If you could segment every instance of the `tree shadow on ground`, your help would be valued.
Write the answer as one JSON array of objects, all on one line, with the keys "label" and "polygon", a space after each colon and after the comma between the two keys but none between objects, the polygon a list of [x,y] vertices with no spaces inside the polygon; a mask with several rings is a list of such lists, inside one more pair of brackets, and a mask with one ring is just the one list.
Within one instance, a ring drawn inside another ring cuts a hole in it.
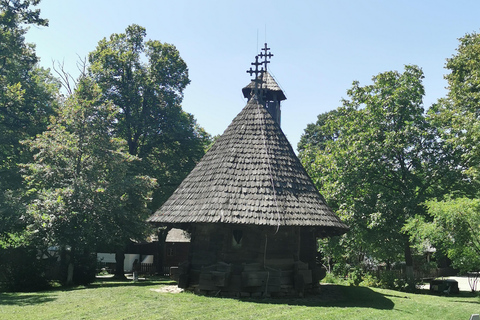
[{"label": "tree shadow on ground", "polygon": [[[321,285],[320,293],[307,295],[302,298],[279,298],[249,299],[244,301],[248,301],[260,303],[277,304],[284,304],[297,306],[316,307],[346,307],[371,308],[385,310],[390,310],[394,308],[394,302],[392,301],[385,295],[375,291],[367,287],[354,287],[329,284]],[[397,296],[402,298],[405,296]]]},{"label": "tree shadow on ground", "polygon": [[58,290],[65,291],[70,291],[90,289],[101,288],[108,288],[128,286],[144,287],[148,286],[157,285],[176,285],[177,283],[170,279],[152,279],[140,280],[135,282],[129,279],[122,280],[111,278],[104,279],[98,279],[94,282],[90,284],[82,286],[78,286],[62,287]]},{"label": "tree shadow on ground", "polygon": [[0,293],[0,305],[11,305],[26,306],[31,305],[40,304],[56,300],[56,297],[53,295],[48,293],[44,294],[37,294],[39,293],[34,294],[14,293]]},{"label": "tree shadow on ground", "polygon": [[59,292],[83,290],[102,288],[107,288],[127,286],[132,286],[143,287],[155,285],[169,285],[176,284],[176,282],[167,278],[155,278],[151,280],[140,280],[136,282],[127,279],[121,280],[110,278],[102,279],[88,285],[72,286],[67,286],[52,288],[46,291],[33,293],[13,292],[0,292],[0,305],[15,305],[22,306],[40,304],[56,300],[55,292]]}]

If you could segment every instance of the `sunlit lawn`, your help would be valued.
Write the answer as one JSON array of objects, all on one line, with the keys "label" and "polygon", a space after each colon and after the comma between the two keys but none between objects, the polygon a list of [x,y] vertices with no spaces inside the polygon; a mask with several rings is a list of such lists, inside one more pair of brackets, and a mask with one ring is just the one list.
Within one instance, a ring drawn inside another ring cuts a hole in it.
[{"label": "sunlit lawn", "polygon": [[425,294],[413,294],[381,289],[362,287],[352,287],[337,285],[322,285],[322,294],[301,299],[234,299],[199,296],[189,293],[164,293],[153,291],[171,283],[160,280],[142,281],[135,283],[102,280],[87,287],[79,287],[67,290],[54,290],[37,293],[0,293],[0,319],[456,319],[469,319],[471,314],[480,312],[480,299],[477,294],[463,292],[459,295],[443,296]]}]

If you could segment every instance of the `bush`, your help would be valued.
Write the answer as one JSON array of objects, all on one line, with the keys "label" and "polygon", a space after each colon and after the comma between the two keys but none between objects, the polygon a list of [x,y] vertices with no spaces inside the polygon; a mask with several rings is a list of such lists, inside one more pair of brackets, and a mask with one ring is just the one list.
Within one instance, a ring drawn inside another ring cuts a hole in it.
[{"label": "bush", "polygon": [[373,275],[368,273],[363,276],[363,279],[360,285],[368,287],[379,287],[379,280]]},{"label": "bush", "polygon": [[49,282],[46,277],[45,272],[45,261],[39,257],[37,249],[32,246],[25,246],[23,247],[0,249],[0,284],[2,290],[15,292],[20,291],[28,292],[44,290],[49,288]]},{"label": "bush", "polygon": [[412,281],[408,282],[406,278],[401,274],[397,272],[393,271],[385,271],[380,274],[379,283],[379,287],[387,289],[410,292],[414,292],[416,289],[416,281]]},{"label": "bush", "polygon": [[73,272],[72,285],[87,285],[95,281],[96,272],[97,266],[97,262],[96,255],[89,252],[79,251],[75,251],[68,249],[63,248],[61,251],[60,258],[61,269],[60,274],[60,281],[62,285],[70,285],[67,283],[68,273],[68,269],[70,262],[73,263]]},{"label": "bush", "polygon": [[73,280],[74,284],[79,285],[86,285],[91,283],[95,281],[97,263],[96,254],[86,253],[81,254],[83,255],[76,255],[74,259],[74,265]]},{"label": "bush", "polygon": [[336,283],[338,279],[337,278],[332,272],[328,272],[324,278],[323,278],[321,282],[326,283]]},{"label": "bush", "polygon": [[336,263],[333,268],[332,273],[337,276],[344,278],[348,277],[349,272],[351,268],[350,264],[346,263]]},{"label": "bush", "polygon": [[348,275],[348,281],[349,285],[354,286],[359,286],[360,284],[363,280],[363,271],[361,268],[357,267],[351,269]]},{"label": "bush", "polygon": [[320,281],[323,283],[328,283],[333,284],[346,285],[347,283],[347,282],[343,277],[339,277],[334,274],[332,273],[334,272],[330,272],[326,274],[325,278]]}]

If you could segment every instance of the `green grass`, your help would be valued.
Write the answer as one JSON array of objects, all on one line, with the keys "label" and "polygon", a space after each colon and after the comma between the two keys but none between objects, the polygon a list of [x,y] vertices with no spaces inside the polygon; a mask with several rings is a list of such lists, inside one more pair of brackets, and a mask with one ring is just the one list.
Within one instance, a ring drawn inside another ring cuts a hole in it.
[{"label": "green grass", "polygon": [[350,319],[469,319],[471,314],[480,312],[480,299],[477,294],[465,293],[448,296],[438,296],[426,294],[412,294],[382,289],[323,284],[321,294],[300,299],[234,299],[199,296],[189,293],[161,293],[152,291],[170,283],[168,281],[153,280],[137,282],[99,281],[87,287],[79,287],[66,290],[58,289],[36,293],[0,293],[0,319],[184,319]]}]

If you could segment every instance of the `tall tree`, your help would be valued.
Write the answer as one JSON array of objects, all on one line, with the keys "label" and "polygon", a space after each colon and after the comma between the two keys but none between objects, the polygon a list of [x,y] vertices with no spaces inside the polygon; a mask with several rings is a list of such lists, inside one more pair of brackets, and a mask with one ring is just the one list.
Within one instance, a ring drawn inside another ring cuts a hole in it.
[{"label": "tall tree", "polygon": [[44,26],[48,25],[47,20],[40,18],[40,10],[30,8],[41,2],[37,0],[30,1],[24,0],[16,1],[0,0],[0,241],[9,241],[14,233],[21,231],[24,227],[21,217],[23,216],[23,207],[18,200],[18,191],[21,187],[21,174],[17,163],[30,161],[31,155],[19,141],[33,137],[46,129],[49,116],[54,113],[59,85],[49,72],[37,66],[38,59],[34,50],[34,45],[25,43],[24,36],[27,30],[25,25],[30,24]]},{"label": "tall tree", "polygon": [[[112,101],[119,109],[115,130],[116,134],[127,141],[129,153],[143,159],[137,169],[157,179],[158,185],[154,192],[151,208],[155,210],[166,200],[203,155],[209,140],[209,135],[197,125],[192,115],[184,112],[180,105],[183,98],[183,91],[189,83],[187,66],[174,46],[155,40],[145,41],[146,29],[137,25],[130,25],[123,34],[112,34],[109,39],[104,39],[99,42],[97,47],[89,56],[89,73],[102,89],[104,101]],[[117,277],[123,277],[123,252],[117,252]]]},{"label": "tall tree", "polygon": [[[25,165],[27,172],[26,179],[31,192],[35,194],[35,200],[31,202],[28,212],[32,219],[30,229],[35,231],[31,236],[44,246],[57,245],[63,248],[70,247],[68,261],[73,261],[107,245],[114,247],[124,243],[130,239],[140,239],[145,236],[145,219],[150,213],[146,206],[155,181],[149,177],[132,174],[130,168],[137,159],[128,154],[125,141],[112,135],[118,111],[113,105],[102,103],[99,87],[88,78],[82,78],[74,94],[63,104],[47,131],[26,143],[35,153],[35,161]],[[71,272],[67,282],[73,281]]]},{"label": "tall tree", "polygon": [[428,201],[428,217],[413,217],[406,229],[419,246],[426,242],[436,247],[438,251],[452,259],[452,264],[464,272],[471,271],[480,271],[478,255],[480,250],[478,233],[479,223],[480,152],[478,146],[480,138],[480,34],[472,33],[460,38],[457,53],[447,60],[446,68],[450,71],[445,77],[448,82],[448,94],[432,107],[429,113],[440,133],[442,139],[459,161],[457,167],[461,170],[462,174],[456,181],[450,195],[441,201]]},{"label": "tall tree", "polygon": [[441,99],[431,108],[430,113],[436,125],[441,131],[442,137],[462,159],[461,165],[467,176],[463,180],[465,189],[460,190],[470,196],[478,195],[480,179],[480,152],[477,147],[480,135],[480,35],[472,32],[459,39],[460,43],[456,55],[447,60],[446,68],[450,71],[445,77],[448,82],[448,93],[446,98]]},{"label": "tall tree", "polygon": [[423,204],[426,200],[442,192],[440,181],[448,177],[449,158],[437,136],[436,132],[425,116],[422,101],[424,91],[422,83],[423,73],[417,66],[406,66],[403,74],[395,71],[382,73],[373,78],[373,84],[362,87],[356,81],[348,92],[349,100],[344,100],[341,108],[323,118],[316,131],[320,133],[320,138],[310,134],[311,138],[304,141],[303,150],[301,154],[304,163],[319,188],[343,219],[351,228],[346,241],[359,252],[382,261],[397,261],[399,256],[403,255],[409,271],[412,271],[412,254],[409,238],[400,231],[408,219],[416,215],[424,215],[426,210]]},{"label": "tall tree", "polygon": [[111,101],[120,108],[116,130],[117,134],[127,141],[130,155],[140,156],[144,170],[159,180],[159,187],[155,192],[152,205],[156,208],[163,202],[190,171],[204,154],[204,150],[209,141],[209,135],[197,125],[192,115],[184,112],[181,108],[184,88],[190,83],[187,66],[173,45],[154,40],[145,41],[146,29],[137,25],[130,25],[123,34],[112,34],[109,39],[104,39],[99,42],[97,47],[89,56],[89,73],[101,87],[105,100]]}]

